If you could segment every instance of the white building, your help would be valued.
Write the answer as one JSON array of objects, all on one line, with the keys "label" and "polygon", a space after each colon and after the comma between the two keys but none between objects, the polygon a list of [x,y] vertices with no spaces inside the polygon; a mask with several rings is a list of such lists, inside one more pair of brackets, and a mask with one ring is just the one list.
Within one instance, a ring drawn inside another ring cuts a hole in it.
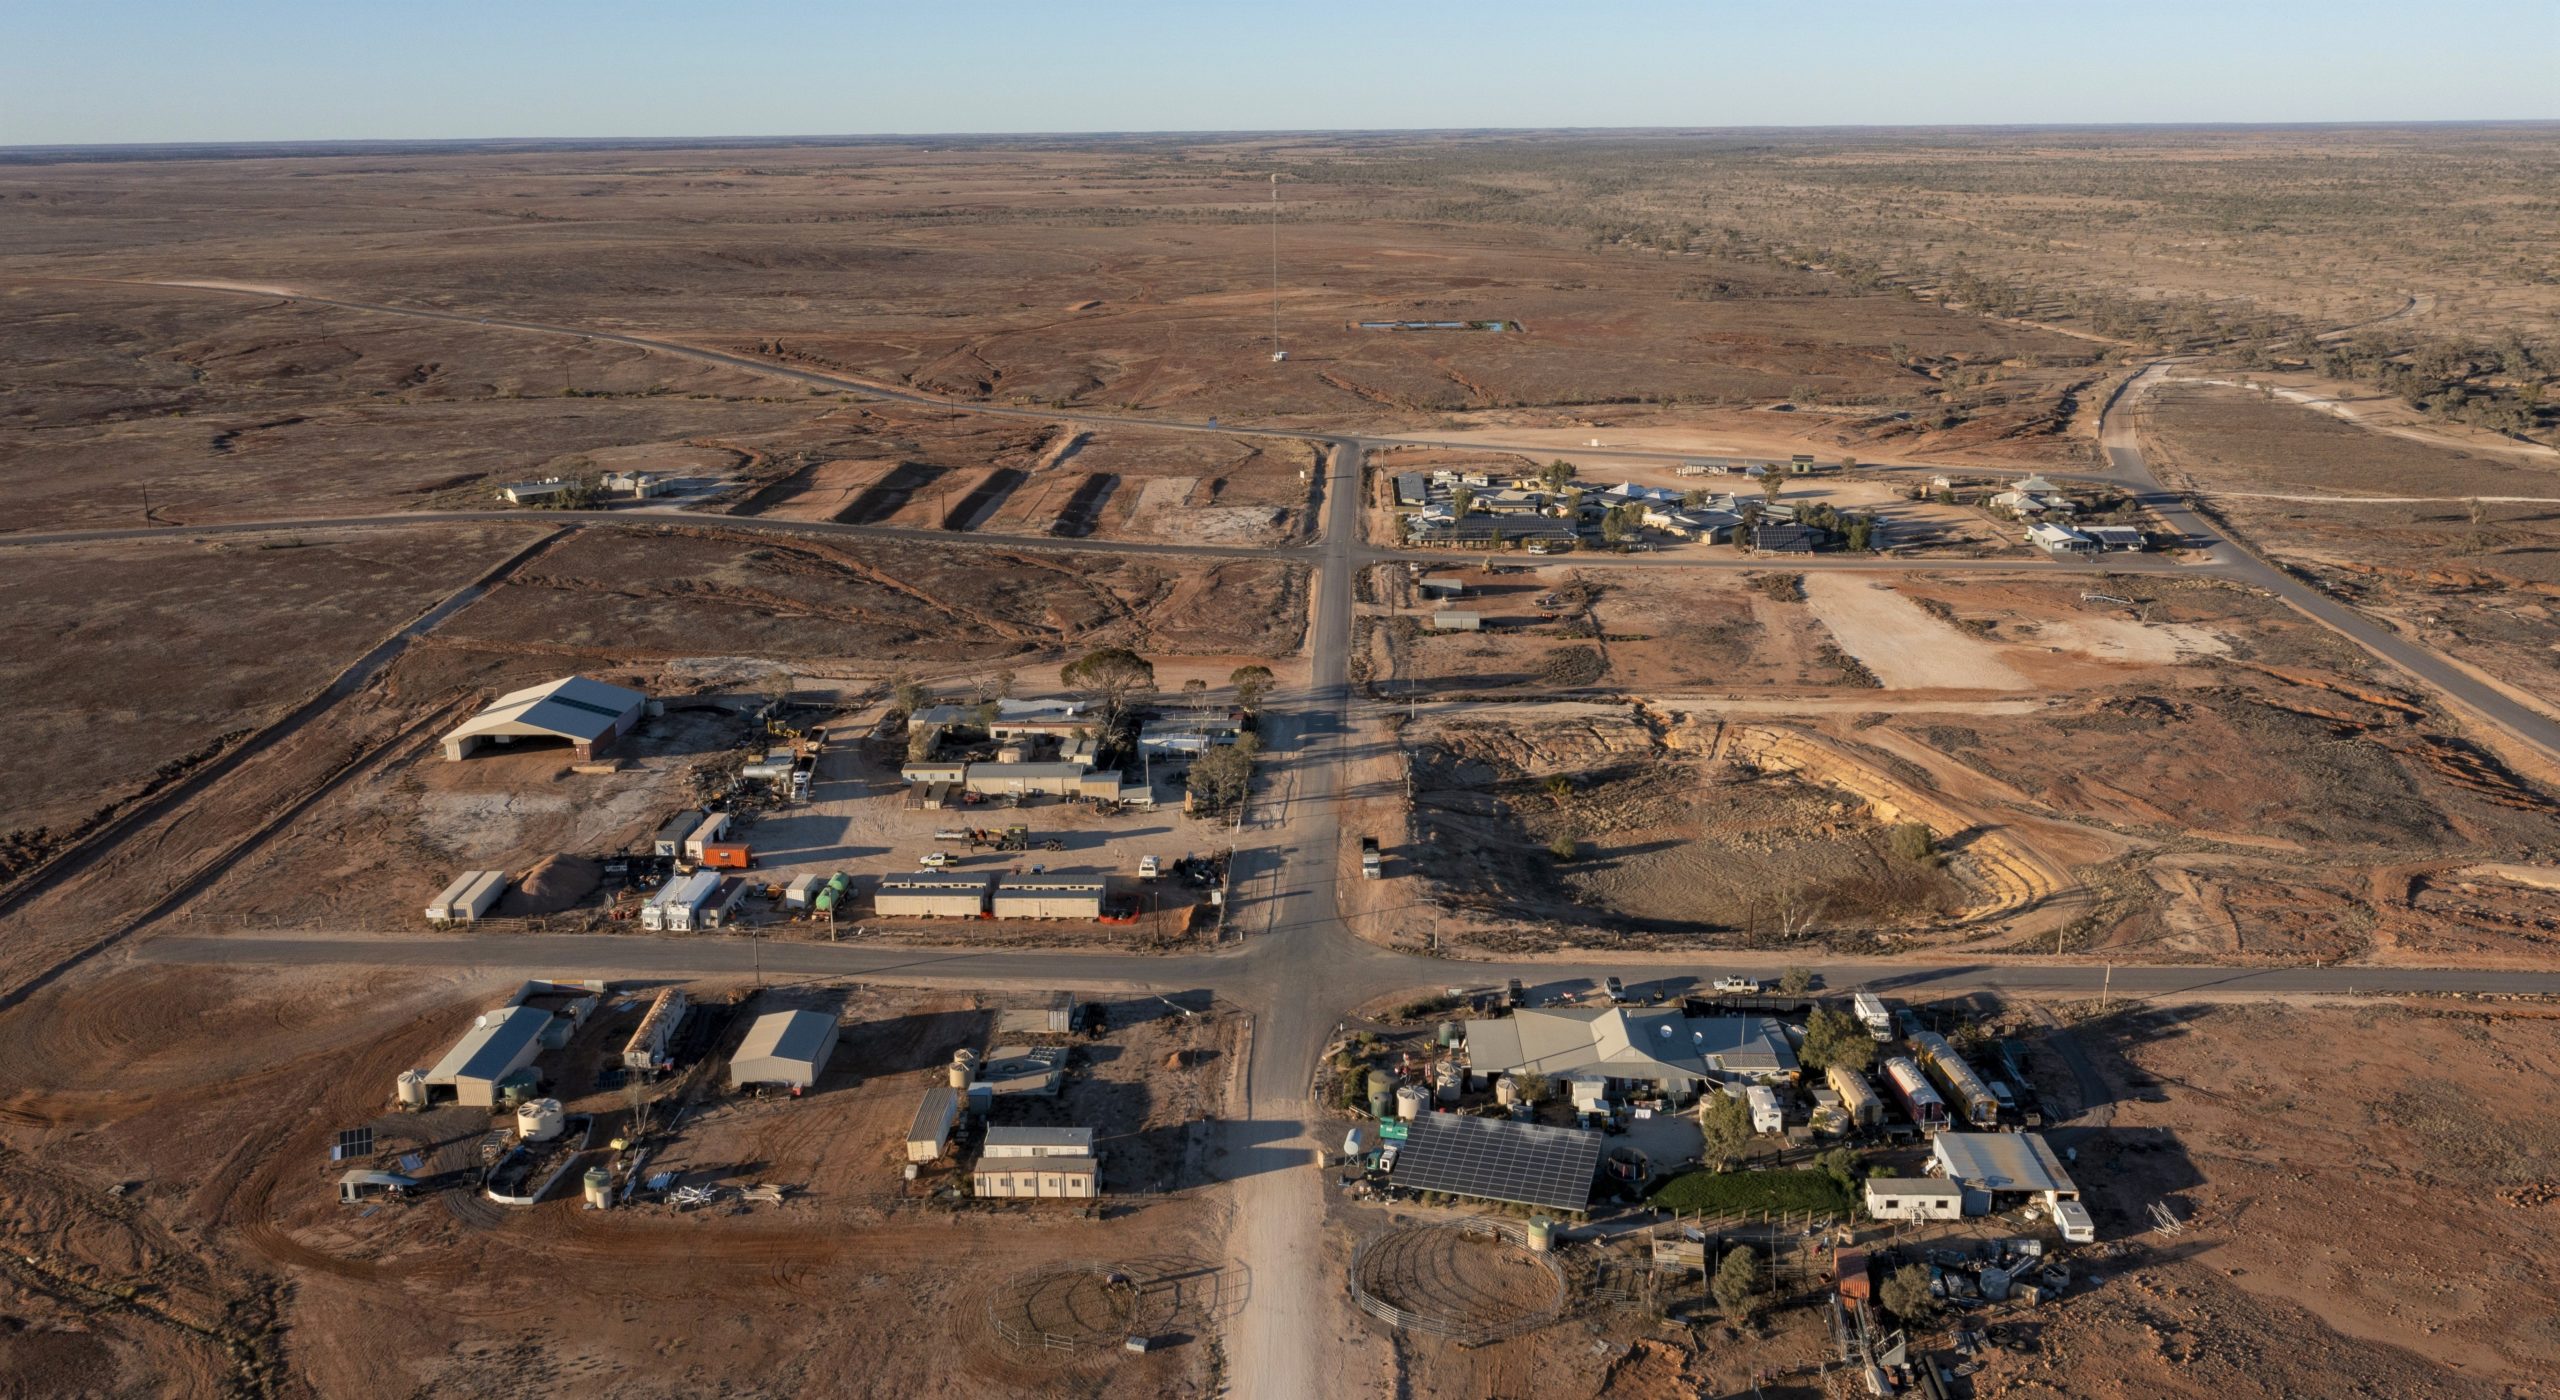
[{"label": "white building", "polygon": [[1896,1221],[1944,1221],[1962,1219],[1964,1191],[1958,1183],[1934,1177],[1909,1178],[1870,1178],[1863,1183],[1865,1211],[1874,1219]]}]

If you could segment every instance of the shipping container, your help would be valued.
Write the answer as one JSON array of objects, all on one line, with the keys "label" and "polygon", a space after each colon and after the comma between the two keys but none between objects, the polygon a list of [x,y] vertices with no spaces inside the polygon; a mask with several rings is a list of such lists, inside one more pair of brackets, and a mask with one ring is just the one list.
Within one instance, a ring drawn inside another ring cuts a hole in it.
[{"label": "shipping container", "polygon": [[449,885],[425,910],[426,918],[436,922],[465,922],[485,917],[504,893],[509,880],[504,871],[483,870],[466,872]]},{"label": "shipping container", "polygon": [[708,842],[701,847],[700,863],[706,868],[743,870],[753,867],[752,849],[746,843],[724,842]]},{"label": "shipping container", "polygon": [[691,809],[674,816],[661,826],[653,839],[652,854],[659,857],[672,859],[684,855],[684,843],[702,823],[705,813],[700,809]]}]

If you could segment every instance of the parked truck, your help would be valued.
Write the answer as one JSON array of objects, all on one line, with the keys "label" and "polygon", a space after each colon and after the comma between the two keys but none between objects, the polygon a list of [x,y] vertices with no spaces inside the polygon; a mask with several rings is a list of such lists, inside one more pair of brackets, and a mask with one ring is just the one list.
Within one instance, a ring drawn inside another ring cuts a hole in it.
[{"label": "parked truck", "polygon": [[1376,879],[1382,877],[1382,856],[1379,839],[1375,837],[1363,837],[1361,845],[1361,870],[1363,878]]}]

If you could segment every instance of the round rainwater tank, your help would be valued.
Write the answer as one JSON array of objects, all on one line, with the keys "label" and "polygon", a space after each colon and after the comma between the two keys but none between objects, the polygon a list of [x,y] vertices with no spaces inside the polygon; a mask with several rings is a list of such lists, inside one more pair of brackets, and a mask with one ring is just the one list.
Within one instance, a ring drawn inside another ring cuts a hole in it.
[{"label": "round rainwater tank", "polygon": [[1496,1079],[1494,1087],[1497,1103],[1506,1108],[1512,1107],[1520,1101],[1521,1093],[1519,1084],[1515,1076],[1505,1075]]},{"label": "round rainwater tank", "polygon": [[1434,1078],[1438,1099],[1444,1103],[1455,1103],[1461,1096],[1464,1074],[1454,1060],[1444,1060],[1436,1068]]},{"label": "round rainwater tank", "polygon": [[517,1128],[519,1137],[528,1142],[547,1142],[559,1137],[564,1128],[565,1116],[561,1103],[555,1098],[542,1098],[525,1103],[517,1109]]},{"label": "round rainwater tank", "polygon": [[841,872],[835,872],[827,883],[826,888],[836,892],[840,895],[850,889],[850,881],[848,876]]},{"label": "round rainwater tank", "polygon": [[411,1069],[402,1072],[397,1079],[397,1100],[403,1107],[424,1108],[428,1101],[428,1089],[426,1077],[422,1070]]},{"label": "round rainwater tank", "polygon": [[1528,1247],[1534,1253],[1546,1253],[1553,1250],[1555,1223],[1551,1218],[1540,1216],[1532,1219],[1528,1226]]},{"label": "round rainwater tank", "polygon": [[1391,1089],[1371,1094],[1369,1102],[1372,1118],[1384,1120],[1394,1115],[1395,1109],[1395,1095]]},{"label": "round rainwater tank", "polygon": [[610,1206],[611,1172],[604,1167],[594,1167],[584,1173],[584,1193],[587,1204],[596,1208],[604,1208]]},{"label": "round rainwater tank", "polygon": [[1373,1068],[1367,1072],[1367,1091],[1373,1098],[1382,1094],[1392,1094],[1396,1086],[1396,1076],[1391,1072],[1383,1069]]},{"label": "round rainwater tank", "polygon": [[956,1061],[948,1069],[948,1086],[956,1090],[966,1090],[973,1080],[973,1069],[968,1063]]},{"label": "round rainwater tank", "polygon": [[1396,1111],[1398,1117],[1408,1119],[1418,1118],[1429,1111],[1431,1100],[1430,1091],[1419,1085],[1405,1085],[1396,1090]]},{"label": "round rainwater tank", "polygon": [[1437,1032],[1437,1043],[1444,1047],[1453,1046],[1460,1042],[1461,1034],[1460,1024],[1455,1021],[1444,1021],[1439,1024]]}]

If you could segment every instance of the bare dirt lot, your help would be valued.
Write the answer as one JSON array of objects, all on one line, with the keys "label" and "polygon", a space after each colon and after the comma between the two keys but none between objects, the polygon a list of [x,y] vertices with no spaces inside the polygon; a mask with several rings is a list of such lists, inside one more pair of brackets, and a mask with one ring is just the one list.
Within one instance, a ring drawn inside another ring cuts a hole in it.
[{"label": "bare dirt lot", "polygon": [[13,796],[3,876],[58,845],[88,820],[176,779],[309,697],[383,638],[533,538],[532,529],[493,525],[487,528],[381,531],[245,542],[216,539],[52,550],[12,567],[0,620],[0,679],[24,706],[24,721],[0,747],[0,776]]},{"label": "bare dirt lot", "polygon": [[[950,1208],[897,1170],[915,1099],[953,1045],[983,1034],[991,1014],[963,1002],[903,1001],[836,988],[852,1019],[828,1082],[806,1100],[735,1100],[713,1088],[706,1117],[679,1123],[672,1150],[689,1182],[776,1181],[793,1187],[783,1204],[583,1211],[574,1188],[534,1209],[503,1209],[462,1190],[368,1208],[338,1205],[326,1149],[335,1129],[382,1115],[395,1070],[431,1059],[502,986],[445,979],[144,969],[57,987],[9,1019],[14,1080],[0,1115],[13,1326],[0,1336],[10,1374],[44,1390],[217,1395],[268,1385],[316,1395],[375,1389],[386,1374],[441,1393],[507,1393],[530,1382],[555,1393],[677,1395],[723,1384],[771,1391],[829,1389],[854,1371],[924,1394],[1029,1394],[1119,1384],[1158,1394],[1203,1394],[1214,1376],[1215,1292],[1193,1284],[1177,1323],[1189,1342],[1134,1359],[1110,1348],[1051,1358],[1010,1348],[992,1333],[988,1295],[1066,1263],[1198,1259],[1217,1275],[1219,1218],[1195,1193],[1128,1202],[1097,1223],[1058,1207]],[[1133,1009],[1075,1077],[1060,1107],[1107,1127],[1104,1150],[1140,1174],[1204,1107],[1221,1102],[1230,1069],[1220,1023],[1145,1020]],[[586,1058],[629,1029],[629,1010],[593,1022],[568,1049],[545,1058],[578,1110],[619,1118],[622,1094],[584,1091]],[[809,1322],[809,1344],[774,1350],[765,1331],[778,1310]],[[178,1024],[221,1030],[219,1040],[173,1055]],[[421,1144],[438,1164],[479,1136],[468,1123],[452,1141]],[[98,1309],[94,1300],[131,1295],[130,1307]]]},{"label": "bare dirt lot", "polygon": [[2408,441],[2234,389],[2183,387],[2173,382],[2154,394],[2146,421],[2164,473],[2204,494],[2217,513],[2261,549],[2453,655],[2538,695],[2560,688],[2560,464]]}]

